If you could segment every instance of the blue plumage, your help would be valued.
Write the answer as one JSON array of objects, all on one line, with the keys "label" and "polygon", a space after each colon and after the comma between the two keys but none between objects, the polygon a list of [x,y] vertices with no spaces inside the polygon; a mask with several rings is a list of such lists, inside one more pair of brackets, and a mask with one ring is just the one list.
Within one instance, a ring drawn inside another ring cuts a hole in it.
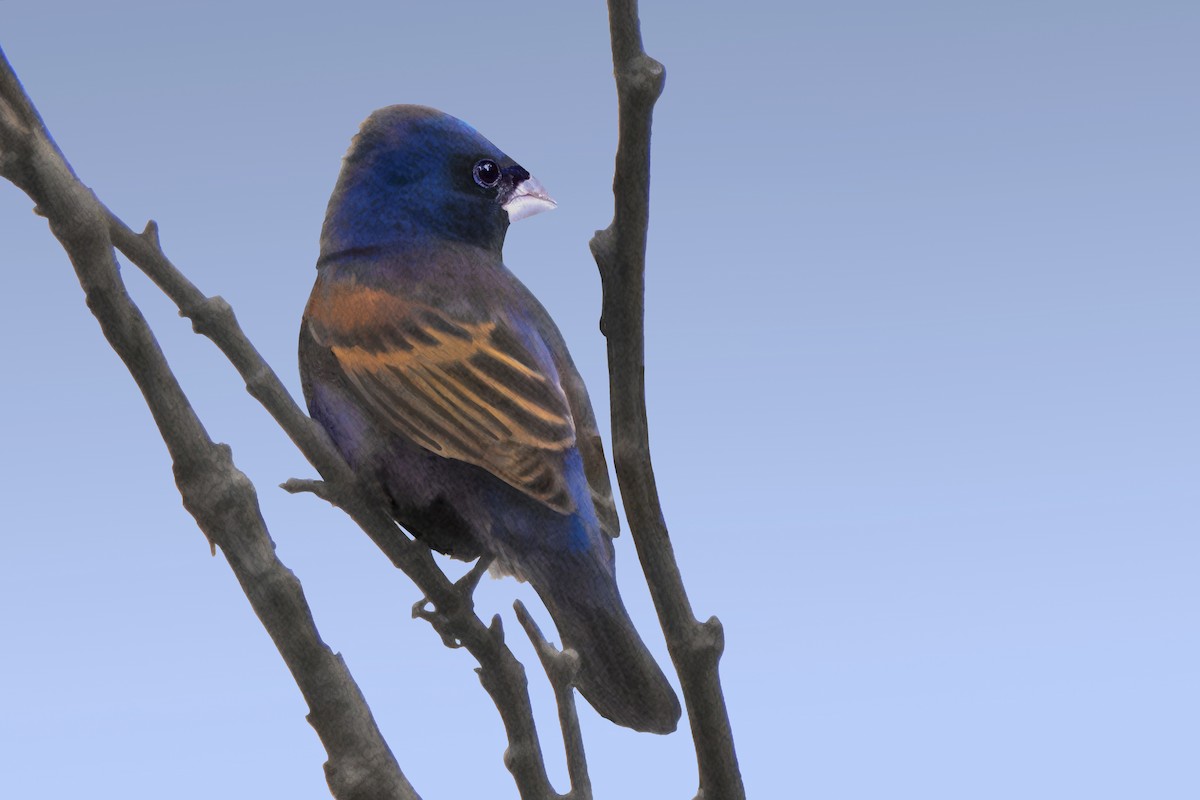
[{"label": "blue plumage", "polygon": [[375,112],[363,125],[347,155],[327,212],[316,281],[300,332],[300,367],[308,408],[362,479],[377,483],[395,519],[431,547],[465,560],[488,555],[500,570],[529,581],[546,604],[566,645],[581,654],[580,690],[601,714],[626,727],[662,733],[674,731],[680,712],[677,698],[632,625],[617,590],[612,542],[619,529],[605,458],[587,392],[557,329],[542,306],[502,262],[501,251],[508,223],[554,205],[531,175],[466,124],[441,112],[417,106],[394,106]]}]

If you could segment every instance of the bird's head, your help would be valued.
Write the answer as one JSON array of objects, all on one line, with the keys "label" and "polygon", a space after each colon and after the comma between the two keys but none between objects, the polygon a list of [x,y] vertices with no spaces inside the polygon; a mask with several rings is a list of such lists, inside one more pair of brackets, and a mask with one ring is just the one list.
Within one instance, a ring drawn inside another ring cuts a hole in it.
[{"label": "bird's head", "polygon": [[415,105],[397,105],[378,110],[365,121],[347,153],[327,213],[321,241],[322,256],[331,256],[347,250],[392,245],[424,245],[447,239],[499,251],[509,223],[555,207],[555,203],[527,171],[466,123],[434,109]]}]

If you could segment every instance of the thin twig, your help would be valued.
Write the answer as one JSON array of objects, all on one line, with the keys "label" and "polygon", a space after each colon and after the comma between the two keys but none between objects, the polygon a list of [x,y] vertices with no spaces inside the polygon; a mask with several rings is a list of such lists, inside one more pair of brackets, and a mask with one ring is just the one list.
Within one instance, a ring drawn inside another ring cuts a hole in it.
[{"label": "thin twig", "polygon": [[601,327],[607,338],[611,394],[614,464],[639,559],[643,567],[673,663],[679,675],[697,754],[700,799],[709,800],[743,800],[745,794],[717,668],[724,642],[722,626],[715,616],[704,623],[696,621],[678,568],[658,496],[650,453],[644,377],[644,284],[646,244],[649,219],[650,147],[653,108],[664,87],[665,68],[643,51],[637,0],[608,0],[610,28],[619,110],[619,138],[614,179],[615,218],[608,228],[597,232],[590,245],[601,275],[604,294]]},{"label": "thin twig", "polygon": [[592,790],[574,696],[574,684],[579,668],[579,655],[572,649],[560,651],[546,640],[540,628],[519,599],[513,605],[518,619],[532,643],[554,691],[563,737],[571,788],[563,800],[592,800]]},{"label": "thin twig", "polygon": [[280,484],[280,488],[291,494],[297,494],[310,493],[334,506],[338,505],[337,499],[327,483],[321,480],[292,478]]},{"label": "thin twig", "polygon": [[213,443],[174,376],[148,324],[127,293],[118,270],[103,206],[77,178],[49,135],[5,57],[0,50],[0,172],[32,198],[68,254],[91,308],[107,338],[140,388],[172,457],[176,481],[185,505],[209,541],[221,547],[249,601],[278,648],[309,705],[309,719],[330,756],[325,768],[331,792],[340,800],[364,800],[389,797],[417,800],[418,796],[400,770],[344,662],[320,638],[299,581],[275,556],[273,544],[262,517],[253,485],[234,465],[229,446]]}]

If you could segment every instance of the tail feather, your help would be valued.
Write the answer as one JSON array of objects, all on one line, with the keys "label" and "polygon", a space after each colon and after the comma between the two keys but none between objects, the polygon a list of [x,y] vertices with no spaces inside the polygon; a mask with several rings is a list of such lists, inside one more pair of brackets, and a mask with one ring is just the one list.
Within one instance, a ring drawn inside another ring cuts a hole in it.
[{"label": "tail feather", "polygon": [[577,680],[579,690],[598,713],[617,724],[639,731],[666,734],[675,731],[681,712],[680,704],[670,684],[637,632],[614,586],[600,596],[568,583],[552,582],[553,591],[543,591],[535,584],[561,635],[564,648],[573,648],[580,656],[580,670]]}]

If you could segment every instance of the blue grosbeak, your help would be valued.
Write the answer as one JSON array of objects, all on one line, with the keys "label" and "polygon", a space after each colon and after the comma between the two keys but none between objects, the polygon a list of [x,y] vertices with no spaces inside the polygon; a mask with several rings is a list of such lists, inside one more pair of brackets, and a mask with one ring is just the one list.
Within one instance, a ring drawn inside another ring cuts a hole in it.
[{"label": "blue grosbeak", "polygon": [[543,307],[502,262],[502,245],[510,222],[555,206],[527,171],[462,121],[430,108],[400,105],[378,110],[364,122],[346,157],[327,210],[316,281],[301,327],[299,354],[304,392],[312,418],[322,425],[360,478],[378,486],[395,520],[434,549],[460,559],[491,558],[494,569],[529,581],[551,613],[564,644],[580,654],[579,689],[600,714],[623,726],[659,733],[674,731],[681,712],[677,697],[633,626],[617,590],[613,544],[619,525],[603,448],[588,395],[559,331]]}]

